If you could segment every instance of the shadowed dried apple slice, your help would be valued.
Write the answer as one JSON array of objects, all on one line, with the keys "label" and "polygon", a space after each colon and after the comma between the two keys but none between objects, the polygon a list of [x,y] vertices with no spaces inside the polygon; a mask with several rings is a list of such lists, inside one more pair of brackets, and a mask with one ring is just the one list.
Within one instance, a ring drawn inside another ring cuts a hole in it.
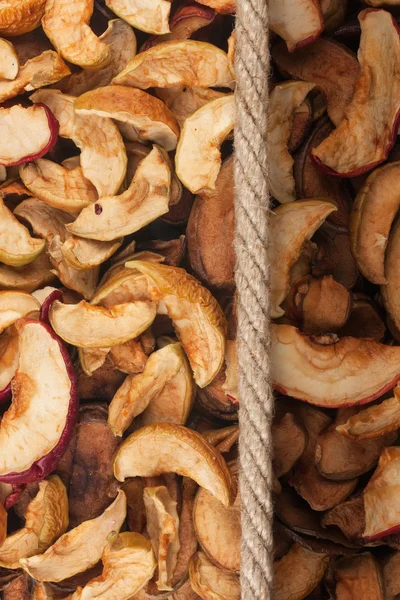
[{"label": "shadowed dried apple slice", "polygon": [[75,101],[75,110],[77,114],[89,115],[94,114],[101,117],[108,117],[126,124],[135,130],[139,139],[145,141],[150,140],[162,146],[168,151],[175,149],[179,133],[179,127],[173,114],[162,101],[141,90],[129,87],[112,85],[87,92]]},{"label": "shadowed dried apple slice", "polygon": [[110,48],[96,36],[89,26],[89,22],[93,11],[93,2],[89,0],[76,0],[72,3],[67,0],[48,0],[45,7],[45,13],[42,20],[42,28],[51,42],[64,59],[83,68],[99,68],[108,63],[110,59]]},{"label": "shadowed dried apple slice", "polygon": [[31,295],[25,292],[19,291],[0,291],[0,333],[9,326],[19,319],[39,310],[40,310],[40,303]]},{"label": "shadowed dried apple slice", "polygon": [[362,440],[377,437],[400,428],[400,396],[398,387],[394,389],[394,397],[384,400],[380,405],[374,405],[350,417],[344,424],[337,426],[336,431],[352,439]]},{"label": "shadowed dried apple slice", "polygon": [[19,560],[44,552],[51,545],[65,532],[68,526],[68,499],[65,487],[58,476],[52,475],[47,480],[39,482],[39,492],[28,505],[25,514],[25,523],[23,528],[8,536],[0,548],[0,565],[5,568],[14,569],[20,568]]},{"label": "shadowed dried apple slice", "polygon": [[285,40],[288,48],[291,52],[313,42],[322,33],[324,26],[320,5],[316,0],[269,0],[269,28]]},{"label": "shadowed dried apple slice", "polygon": [[144,261],[133,261],[126,263],[127,267],[136,269],[145,275],[149,285],[149,290],[154,299],[159,301],[158,312],[166,312],[173,322],[176,332],[187,355],[194,374],[194,378],[199,387],[206,387],[219,372],[223,364],[225,352],[225,343],[226,321],[221,308],[211,294],[183,269]]},{"label": "shadowed dried apple slice", "polygon": [[358,14],[361,27],[361,39],[358,54],[358,60],[360,64],[360,73],[356,80],[353,98],[344,111],[344,117],[337,128],[316,148],[312,150],[312,156],[321,167],[329,173],[343,177],[352,177],[370,170],[385,160],[394,143],[397,133],[397,124],[400,107],[400,95],[396,80],[393,75],[400,67],[400,42],[398,26],[391,14],[383,10],[366,9]]},{"label": "shadowed dried apple slice", "polygon": [[274,585],[273,590],[274,596],[274,600],[300,600],[312,592],[324,575],[328,565],[329,557],[327,554],[317,553],[307,549],[297,543],[295,543],[284,557],[274,562]]},{"label": "shadowed dried apple slice", "polygon": [[[398,330],[400,326],[400,300],[398,295],[399,291],[398,266],[398,262],[400,254],[400,220],[397,219],[390,232],[389,242],[387,246],[384,269],[384,273],[387,281],[386,285],[381,285],[381,293],[387,313],[395,328]],[[382,219],[381,215],[379,218]]]},{"label": "shadowed dried apple slice", "polygon": [[192,478],[202,487],[208,490],[226,506],[232,502],[232,486],[231,475],[221,454],[198,433],[185,427],[164,423],[147,425],[128,437],[120,446],[114,458],[114,474],[119,481],[123,481],[128,477],[140,476],[149,477],[171,472]]},{"label": "shadowed dried apple slice", "polygon": [[88,569],[96,564],[100,559],[107,544],[107,539],[111,533],[118,532],[126,517],[126,498],[124,493],[120,490],[116,499],[99,517],[85,522],[63,535],[43,554],[21,560],[21,565],[36,581],[49,581],[58,582]]},{"label": "shadowed dried apple slice", "polygon": [[39,25],[44,13],[46,0],[9,0],[0,7],[0,34],[9,37],[18,36],[36,29]]},{"label": "shadowed dried apple slice", "polygon": [[325,26],[325,32],[329,32],[334,31],[342,24],[347,13],[348,4],[348,0],[321,0],[321,10],[323,15]]},{"label": "shadowed dried apple slice", "polygon": [[51,272],[52,266],[46,253],[42,252],[34,261],[24,267],[16,268],[10,267],[6,265],[0,264],[0,288],[5,289],[20,290],[30,292],[55,280],[55,275]]},{"label": "shadowed dried apple slice", "polygon": [[334,572],[334,577],[336,584],[335,597],[339,600],[345,600],[349,598],[369,598],[372,600],[382,600],[385,598],[381,568],[377,560],[372,554],[366,552],[358,555],[342,557],[335,563]]},{"label": "shadowed dried apple slice", "polygon": [[193,193],[197,193],[201,191],[215,191],[215,185],[221,166],[221,159],[220,146],[234,126],[234,99],[233,94],[227,94],[222,97],[208,103],[187,118],[183,126],[176,151],[175,162],[176,172],[183,185]]},{"label": "shadowed dried apple slice", "polygon": [[189,573],[191,585],[194,591],[200,595],[200,597],[209,600],[215,599],[228,600],[240,600],[241,595],[239,577],[233,574],[224,571],[211,562],[203,552],[199,552],[194,554],[190,562],[189,569]]},{"label": "shadowed dried apple slice", "polygon": [[10,210],[7,208],[2,199],[0,199],[0,217],[2,224],[2,231],[0,235],[0,260],[5,264],[16,267],[20,267],[28,264],[35,260],[44,249],[45,244],[44,240],[31,237],[29,230],[18,221]]},{"label": "shadowed dried apple slice", "polygon": [[24,184],[35,197],[55,208],[72,213],[80,212],[83,208],[97,200],[98,196],[95,187],[84,176],[80,166],[72,169],[68,169],[54,162],[44,159],[40,159],[20,167],[19,174]]},{"label": "shadowed dried apple slice", "polygon": [[306,447],[307,441],[307,432],[294,415],[289,412],[277,414],[272,425],[272,438],[274,451],[273,466],[276,477],[279,478],[290,471],[297,461],[302,455]]},{"label": "shadowed dried apple slice", "polygon": [[170,495],[166,486],[159,486],[157,487],[148,487],[144,488],[143,496],[147,520],[147,532],[151,541],[156,558],[158,562],[158,579],[156,583],[158,590],[165,591],[172,590],[172,579],[176,568],[178,555],[180,547],[179,532],[179,519],[177,511],[177,503]]},{"label": "shadowed dried apple slice", "polygon": [[0,39],[0,78],[8,80],[14,80],[17,76],[19,69],[19,61],[18,56],[11,42],[4,39]]},{"label": "shadowed dried apple slice", "polygon": [[29,161],[39,158],[45,154],[53,147],[57,140],[58,132],[58,123],[51,111],[45,105],[36,105],[25,108],[19,105],[15,105],[10,108],[0,108],[0,121],[2,133],[0,140],[0,164],[7,166],[16,166]]},{"label": "shadowed dried apple slice", "polygon": [[336,407],[371,402],[393,387],[400,378],[399,360],[400,356],[400,348],[387,346],[370,339],[360,339],[348,337],[339,339],[334,334],[315,337],[302,335],[297,328],[287,325],[272,325],[272,352],[271,373],[274,387],[282,393],[319,406]]},{"label": "shadowed dried apple slice", "polygon": [[321,520],[322,527],[337,526],[347,538],[355,544],[359,544],[363,543],[361,536],[365,526],[365,516],[363,498],[361,494],[349,500],[341,503],[326,513]]},{"label": "shadowed dried apple slice", "polygon": [[151,87],[166,88],[179,85],[197,86],[205,88],[210,87],[232,87],[232,75],[229,68],[227,54],[217,47],[209,43],[191,40],[164,42],[139,54],[129,62],[125,69],[114,78],[113,84],[126,85],[143,89],[147,89]]},{"label": "shadowed dried apple slice", "polygon": [[396,596],[400,595],[400,552],[396,552],[387,559],[384,564],[383,571],[385,590],[386,595],[385,600],[396,600]]},{"label": "shadowed dried apple slice", "polygon": [[158,35],[166,34],[170,31],[169,26],[169,16],[171,7],[171,3],[166,0],[153,0],[150,3],[145,0],[106,0],[106,5],[117,15],[132,26],[142,31]]},{"label": "shadowed dried apple slice", "polygon": [[268,254],[269,256],[271,284],[271,318],[277,318],[283,315],[285,311],[280,306],[290,291],[290,281],[291,269],[300,257],[304,243],[311,238],[329,214],[337,209],[333,204],[320,200],[299,200],[279,206],[272,211],[270,217],[270,229],[271,241]]}]

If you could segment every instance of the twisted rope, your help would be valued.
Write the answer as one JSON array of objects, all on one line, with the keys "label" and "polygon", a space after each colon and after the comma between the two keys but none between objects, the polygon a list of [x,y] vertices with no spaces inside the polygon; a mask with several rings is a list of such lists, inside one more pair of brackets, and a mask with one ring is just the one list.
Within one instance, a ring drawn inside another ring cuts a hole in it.
[{"label": "twisted rope", "polygon": [[237,259],[236,270],[238,326],[239,387],[241,400],[240,415],[240,481],[242,520],[241,576],[242,600],[267,600],[272,597],[272,545],[271,456],[272,452],[270,427],[273,408],[272,392],[269,383],[268,263],[267,259],[269,190],[268,192],[267,134],[268,79],[269,71],[268,24],[266,0],[238,0],[235,32],[237,36],[235,65],[236,79],[235,177],[236,195],[235,207],[236,223],[235,246]]}]

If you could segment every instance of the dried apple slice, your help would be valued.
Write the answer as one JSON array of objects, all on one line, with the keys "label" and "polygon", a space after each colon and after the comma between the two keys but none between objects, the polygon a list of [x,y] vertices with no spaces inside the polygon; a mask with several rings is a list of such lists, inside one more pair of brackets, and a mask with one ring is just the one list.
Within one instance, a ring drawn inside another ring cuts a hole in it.
[{"label": "dried apple slice", "polygon": [[93,0],[76,0],[72,3],[67,0],[47,0],[45,8],[45,13],[42,20],[42,28],[51,42],[64,59],[83,68],[99,68],[108,63],[110,59],[110,48],[96,36],[89,26],[89,22],[93,11]]},{"label": "dried apple slice", "polygon": [[128,125],[134,129],[139,139],[145,141],[152,141],[162,146],[168,151],[175,150],[179,134],[179,126],[173,114],[162,101],[141,90],[129,87],[111,85],[87,92],[76,100],[75,105],[76,114],[89,115],[94,114],[101,117],[108,117]]},{"label": "dried apple slice", "polygon": [[42,239],[33,238],[26,227],[21,224],[15,217],[11,211],[7,208],[2,199],[0,199],[0,216],[3,226],[0,238],[0,260],[5,264],[16,267],[21,267],[30,263],[35,260],[44,249],[46,242]]},{"label": "dried apple slice", "polygon": [[181,128],[182,128],[186,119],[206,104],[216,99],[221,98],[226,94],[222,92],[209,88],[194,87],[188,86],[177,86],[172,88],[161,88],[157,89],[157,95],[164,101],[174,114]]},{"label": "dried apple slice", "polygon": [[169,26],[169,16],[171,8],[171,3],[167,0],[154,0],[150,3],[145,0],[106,0],[106,5],[117,15],[132,26],[142,31],[158,35],[166,34],[170,31]]},{"label": "dried apple slice", "polygon": [[11,381],[13,378],[17,369],[19,360],[19,346],[18,333],[14,327],[10,327],[0,336],[0,394],[1,402],[7,402],[11,397]]},{"label": "dried apple slice", "polygon": [[231,475],[221,454],[198,433],[183,426],[161,423],[146,426],[128,437],[120,446],[114,458],[114,475],[120,481],[124,481],[128,477],[142,476],[147,477],[156,476],[168,472],[174,472],[184,476],[190,477],[220,500],[224,506],[229,506],[232,500],[232,486]]},{"label": "dried apple slice", "polygon": [[223,364],[225,352],[225,342],[226,320],[220,307],[211,294],[183,269],[144,261],[133,261],[125,263],[127,267],[136,269],[145,275],[150,287],[149,290],[154,299],[159,300],[158,312],[165,311],[173,321],[174,327],[188,358],[194,374],[194,379],[199,387],[206,387],[219,372]]},{"label": "dried apple slice", "polygon": [[284,557],[274,562],[274,584],[273,586],[274,600],[300,600],[312,592],[322,578],[328,566],[329,558],[327,554],[313,552],[297,543],[295,543]]},{"label": "dried apple slice", "polygon": [[10,267],[6,265],[0,264],[0,288],[5,289],[20,290],[28,292],[32,292],[38,288],[54,281],[56,276],[51,272],[52,266],[46,253],[42,252],[37,259],[24,267],[16,268]]},{"label": "dried apple slice", "polygon": [[292,267],[300,257],[304,243],[311,238],[329,214],[336,210],[335,206],[331,203],[316,199],[314,200],[300,200],[279,206],[271,212],[270,221],[270,231],[271,241],[268,254],[270,266],[271,305],[270,309],[272,319],[282,316],[285,312],[280,306],[285,299],[289,292],[291,283],[290,279]]},{"label": "dried apple slice", "polygon": [[400,552],[396,552],[389,557],[384,563],[383,572],[385,591],[386,595],[385,600],[396,600],[396,596],[400,595]]},{"label": "dried apple slice", "polygon": [[400,378],[399,360],[400,356],[400,348],[387,346],[370,339],[360,339],[348,337],[340,339],[333,335],[326,335],[315,337],[302,335],[297,328],[287,325],[272,325],[271,375],[274,387],[282,393],[316,405],[334,408],[370,402],[392,388]]},{"label": "dried apple slice", "polygon": [[0,121],[2,132],[0,140],[0,164],[6,166],[16,166],[29,161],[39,158],[45,154],[53,147],[57,140],[58,132],[58,123],[51,111],[45,105],[36,105],[25,108],[19,105],[15,105],[10,108],[0,108]]},{"label": "dried apple slice", "polygon": [[139,54],[129,62],[125,69],[113,79],[113,83],[119,85],[126,85],[143,89],[147,89],[151,87],[166,88],[181,85],[196,86],[205,88],[210,87],[232,87],[232,75],[229,68],[227,54],[214,45],[204,42],[189,40],[178,41],[164,42]]},{"label": "dried apple slice", "polygon": [[393,79],[393,74],[400,66],[400,43],[398,26],[391,14],[383,10],[365,9],[358,14],[361,27],[361,38],[358,56],[360,71],[356,81],[354,95],[344,112],[344,117],[336,129],[316,148],[312,150],[313,159],[328,173],[343,177],[353,177],[370,170],[385,160],[394,143],[397,133],[397,124],[400,107],[399,100],[400,96],[396,78]]},{"label": "dried apple slice", "polygon": [[352,439],[362,440],[377,437],[400,428],[400,395],[398,387],[395,387],[393,398],[385,399],[380,405],[374,405],[363,410],[352,416],[343,424],[336,427],[336,431]]},{"label": "dried apple slice", "polygon": [[189,569],[189,573],[191,585],[194,591],[198,593],[200,597],[209,600],[217,599],[230,600],[240,600],[241,596],[241,591],[239,577],[233,574],[224,571],[211,562],[203,552],[199,552],[194,554],[190,562]]},{"label": "dried apple slice", "polygon": [[302,455],[306,447],[307,441],[307,432],[301,424],[292,413],[288,412],[284,414],[277,412],[272,425],[272,439],[274,452],[273,465],[274,473],[278,479],[290,471]]},{"label": "dried apple slice", "polygon": [[121,239],[114,240],[109,242],[104,242],[71,236],[62,244],[61,249],[62,254],[65,259],[74,269],[83,270],[92,269],[102,264],[116,252],[122,243]]},{"label": "dried apple slice", "polygon": [[179,530],[179,519],[177,511],[177,503],[170,495],[166,486],[159,486],[157,487],[148,487],[144,488],[143,498],[146,512],[147,524],[147,532],[151,541],[156,558],[158,562],[158,579],[156,583],[158,590],[163,591],[172,590],[172,579],[176,568],[178,555],[180,549]]},{"label": "dried apple slice", "polygon": [[98,199],[98,197],[95,187],[84,177],[81,166],[71,169],[67,168],[49,160],[43,159],[38,160],[21,166],[19,173],[24,184],[35,197],[53,207],[67,212],[74,213],[80,212],[84,208]]},{"label": "dried apple slice", "polygon": [[220,146],[234,126],[234,99],[233,94],[227,94],[222,97],[208,103],[187,118],[183,126],[176,151],[175,162],[176,172],[183,185],[193,193],[198,193],[202,191],[215,191],[215,185],[221,166],[221,159]]},{"label": "dried apple slice", "polygon": [[21,291],[0,291],[0,333],[19,319],[39,310],[40,310],[40,303],[31,294]]},{"label": "dried apple slice", "polygon": [[324,28],[324,24],[321,9],[319,3],[315,0],[269,0],[269,28],[285,40],[288,48],[291,52],[313,42],[322,32]]},{"label": "dried apple slice", "polygon": [[335,597],[339,600],[345,600],[348,598],[369,598],[372,600],[384,600],[383,578],[380,565],[376,559],[372,554],[366,552],[358,555],[342,557],[335,563],[334,572],[334,578],[336,582]]},{"label": "dried apple slice", "polygon": [[43,553],[51,545],[65,532],[68,526],[68,499],[65,487],[58,476],[52,475],[46,480],[39,482],[39,492],[28,505],[25,514],[25,523],[23,528],[8,536],[0,548],[0,566],[11,569],[20,569],[20,559]]},{"label": "dried apple slice", "polygon": [[44,13],[46,0],[9,0],[0,7],[0,34],[9,37],[18,36],[29,32],[35,29],[39,26]]},{"label": "dried apple slice", "polygon": [[97,518],[86,521],[63,535],[43,554],[20,560],[21,567],[38,581],[49,581],[58,582],[88,569],[93,566],[99,561],[106,546],[109,535],[119,531],[126,517],[126,498],[124,492],[120,490],[114,502]]},{"label": "dried apple slice", "polygon": [[19,61],[18,56],[11,42],[7,40],[0,38],[0,78],[8,80],[14,80],[17,76],[19,68]]},{"label": "dried apple slice", "polygon": [[400,322],[400,304],[398,296],[399,287],[397,271],[398,265],[398,261],[400,254],[400,220],[397,219],[390,232],[389,242],[387,247],[384,268],[384,272],[387,283],[381,286],[381,293],[387,313],[395,329],[399,330]]},{"label": "dried apple slice", "polygon": [[119,196],[103,196],[94,204],[90,205],[83,209],[75,221],[66,227],[70,233],[83,237],[103,241],[110,241],[137,231],[168,211],[170,197],[171,175],[168,156],[161,148],[154,146],[152,151],[141,162],[135,173],[129,188]]}]

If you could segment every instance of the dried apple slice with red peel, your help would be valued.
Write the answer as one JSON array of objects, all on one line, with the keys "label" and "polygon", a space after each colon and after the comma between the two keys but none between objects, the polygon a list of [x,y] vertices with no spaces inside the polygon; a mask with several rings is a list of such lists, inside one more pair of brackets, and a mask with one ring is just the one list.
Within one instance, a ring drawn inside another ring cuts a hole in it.
[{"label": "dried apple slice with red peel", "polygon": [[304,46],[313,42],[322,32],[324,28],[324,24],[320,6],[318,0],[269,0],[269,28],[285,40],[288,50],[292,52]]},{"label": "dried apple slice with red peel", "polygon": [[113,83],[119,85],[126,85],[143,89],[147,89],[151,87],[166,88],[181,85],[185,85],[201,87],[231,87],[233,82],[228,63],[227,54],[212,44],[191,40],[163,42],[139,54],[129,62],[125,69],[113,79]]},{"label": "dried apple slice with red peel", "polygon": [[222,97],[208,103],[187,118],[183,126],[176,151],[175,160],[176,173],[184,186],[193,193],[198,193],[202,191],[215,191],[215,184],[221,168],[221,159],[220,146],[234,126],[234,99],[233,94],[227,94]]},{"label": "dried apple slice with red peel", "polygon": [[144,51],[162,42],[167,41],[189,39],[198,30],[212,23],[216,15],[214,10],[196,3],[191,4],[185,4],[178,8],[169,21],[170,32],[163,35],[152,35],[143,45],[140,51]]},{"label": "dried apple slice with red peel", "polygon": [[211,8],[220,14],[226,15],[227,14],[234,14],[236,11],[236,0],[198,0],[201,4]]},{"label": "dried apple slice with red peel", "polygon": [[0,291],[0,334],[2,332],[20,318],[25,317],[32,313],[40,310],[40,303],[31,294],[21,291]]},{"label": "dried apple slice with red peel", "polygon": [[175,149],[179,135],[179,126],[173,114],[161,100],[139,89],[118,85],[111,85],[87,92],[76,100],[75,105],[76,114],[89,115],[94,114],[101,117],[108,117],[121,122],[130,126],[136,131],[139,139],[145,141],[152,141],[162,146],[168,151]]},{"label": "dried apple slice with red peel", "polygon": [[159,35],[165,34],[169,32],[169,18],[171,7],[171,3],[167,0],[153,0],[149,2],[145,0],[106,0],[106,5],[117,15],[132,26],[144,32]]},{"label": "dried apple slice with red peel", "polygon": [[45,8],[46,0],[8,0],[4,5],[0,7],[0,34],[9,37],[18,36],[30,32],[38,27],[43,16]]},{"label": "dried apple slice with red peel", "polygon": [[126,498],[123,491],[119,490],[117,497],[111,505],[97,518],[86,521],[63,535],[43,554],[21,560],[19,564],[36,580],[58,582],[88,569],[93,566],[99,561],[106,546],[110,534],[119,531],[126,517]]},{"label": "dried apple slice with red peel", "polygon": [[383,345],[373,340],[347,337],[340,339],[333,335],[317,336],[303,336],[297,328],[287,325],[272,325],[271,375],[274,387],[282,393],[315,405],[334,408],[371,402],[392,388],[400,378],[399,360],[400,356],[400,348]]},{"label": "dried apple slice with red peel", "polygon": [[280,306],[289,293],[291,283],[290,278],[292,268],[300,257],[305,242],[311,238],[324,221],[328,215],[337,210],[333,204],[315,198],[314,200],[300,200],[279,206],[271,212],[270,221],[271,240],[268,255],[270,265],[271,291],[271,305],[270,310],[272,319],[280,317],[286,312]]},{"label": "dried apple slice with red peel", "polygon": [[336,431],[341,434],[352,439],[363,440],[378,437],[392,431],[395,431],[400,428],[400,391],[397,386],[394,390],[394,396],[385,400],[380,404],[369,407],[352,416],[344,424],[336,426]]},{"label": "dried apple slice with red peel", "polygon": [[110,48],[96,36],[89,26],[89,22],[93,12],[93,0],[76,0],[72,3],[68,0],[46,0],[45,13],[42,20],[42,26],[45,33],[51,42],[64,59],[83,68],[99,68],[107,64],[110,59]]},{"label": "dried apple slice with red peel", "polygon": [[0,567],[14,569],[20,568],[20,559],[29,557],[43,552],[57,540],[68,528],[68,498],[66,489],[59,476],[53,475],[46,480],[40,482],[38,494],[28,504],[25,514],[25,523],[23,528],[8,536],[0,548]]},{"label": "dried apple slice with red peel", "polygon": [[0,38],[0,78],[8,80],[14,80],[17,76],[19,68],[19,61],[18,56],[11,42],[7,40]]},{"label": "dried apple slice with red peel", "polygon": [[149,477],[171,472],[192,478],[201,486],[208,490],[226,506],[231,505],[233,491],[231,475],[221,454],[198,433],[183,426],[161,423],[146,426],[128,437],[121,445],[114,456],[114,475],[120,481],[124,481],[128,477],[142,476]]},{"label": "dried apple slice with red peel", "polygon": [[[40,321],[50,325],[49,314],[49,310],[52,303],[56,300],[63,301],[63,293],[61,290],[53,288],[45,288],[42,290],[37,290],[35,297],[40,299],[41,304],[40,315]],[[44,292],[43,299],[37,293],[41,291]]]},{"label": "dried apple slice with red peel", "polygon": [[329,558],[327,554],[314,552],[304,547],[297,543],[294,543],[287,554],[279,560],[274,561],[274,584],[273,586],[274,600],[286,600],[290,598],[294,600],[300,600],[308,595],[316,586],[322,578],[328,566]]},{"label": "dried apple slice with red peel", "polygon": [[356,81],[354,95],[344,112],[344,117],[337,128],[316,148],[312,150],[312,155],[317,164],[327,173],[342,177],[353,177],[371,170],[386,159],[396,139],[400,108],[400,90],[397,86],[397,79],[394,75],[400,67],[400,41],[398,25],[390,13],[377,9],[365,9],[357,15],[361,26],[361,39],[358,54],[358,60],[360,64],[360,73]]},{"label": "dried apple slice with red peel", "polygon": [[208,559],[207,555],[200,551],[192,556],[189,566],[189,572],[190,582],[193,589],[200,597],[209,600],[219,599],[230,600],[240,600],[241,596],[241,590],[239,576],[227,572],[221,569]]},{"label": "dried apple slice with red peel", "polygon": [[39,158],[48,152],[56,143],[59,129],[57,120],[52,113],[46,106],[40,104],[24,108],[19,105],[15,105],[10,108],[0,108],[0,122],[2,130],[2,134],[0,144],[0,164],[6,166],[17,166],[23,163]]},{"label": "dried apple slice with red peel", "polygon": [[201,286],[198,281],[188,274],[184,269],[143,261],[131,261],[126,263],[127,267],[136,269],[144,275],[148,281],[150,294],[159,301],[158,312],[165,311],[173,321],[174,327],[187,356],[193,371],[195,381],[199,387],[204,387],[210,383],[221,369],[224,360],[225,350],[225,343],[226,321],[220,306],[207,289]]}]

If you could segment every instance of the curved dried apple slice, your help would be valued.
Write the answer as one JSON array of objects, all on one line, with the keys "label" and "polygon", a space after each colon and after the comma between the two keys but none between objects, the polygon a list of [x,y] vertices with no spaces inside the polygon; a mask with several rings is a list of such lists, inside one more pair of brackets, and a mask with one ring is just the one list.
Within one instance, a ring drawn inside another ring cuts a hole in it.
[{"label": "curved dried apple slice", "polygon": [[64,59],[83,68],[99,68],[108,63],[110,59],[110,48],[96,36],[89,26],[89,22],[93,11],[93,0],[76,0],[72,3],[67,0],[46,0],[45,13],[42,20],[42,28],[51,42]]},{"label": "curved dried apple slice", "polygon": [[16,166],[29,161],[39,158],[45,154],[53,147],[57,140],[58,132],[58,123],[51,111],[45,105],[36,105],[25,108],[19,105],[15,105],[10,108],[0,108],[0,121],[2,132],[0,140],[0,164],[6,166]]},{"label": "curved dried apple slice", "polygon": [[376,600],[383,600],[386,595],[384,592],[381,568],[380,564],[374,556],[368,552],[357,555],[341,557],[335,564],[334,569],[334,579],[336,583],[335,596],[338,600],[344,600],[347,598],[370,598]]},{"label": "curved dried apple slice", "polygon": [[335,211],[336,207],[331,203],[316,199],[314,200],[300,200],[279,206],[272,211],[270,217],[270,232],[271,240],[268,255],[270,265],[271,307],[271,318],[277,318],[286,313],[280,306],[285,299],[289,292],[291,283],[290,278],[292,268],[300,256],[305,242],[311,239],[315,232],[322,224],[328,215]]},{"label": "curved dried apple slice", "polygon": [[387,283],[380,286],[381,293],[387,313],[396,330],[400,328],[400,300],[398,296],[399,291],[398,268],[398,262],[400,254],[400,221],[398,218],[390,232],[389,242],[387,247],[385,261],[385,275]]},{"label": "curved dried apple slice", "polygon": [[151,87],[165,88],[180,85],[196,86],[205,88],[210,87],[232,87],[232,75],[229,68],[227,54],[217,47],[208,43],[191,40],[163,42],[139,54],[129,62],[125,69],[114,78],[113,84],[126,85],[143,89],[147,89]]},{"label": "curved dried apple slice", "polygon": [[400,348],[387,346],[370,339],[360,339],[348,337],[339,339],[334,335],[327,335],[316,337],[302,335],[297,328],[287,325],[272,325],[271,375],[274,387],[283,393],[316,405],[334,408],[370,402],[392,388],[400,378],[399,360],[400,356]]},{"label": "curved dried apple slice", "polygon": [[75,305],[65,304],[56,300],[51,306],[49,312],[49,317],[51,325],[58,335],[67,342],[78,347],[87,348],[106,347],[121,344],[139,335],[150,326],[156,316],[156,309],[153,303],[140,301],[122,304],[107,309],[100,306],[94,306],[82,301]]},{"label": "curved dried apple slice", "polygon": [[35,260],[44,249],[45,245],[45,240],[31,237],[28,229],[17,220],[11,211],[7,208],[2,199],[0,199],[0,217],[2,224],[2,230],[0,236],[0,259],[3,263],[11,266],[20,267],[28,264]]},{"label": "curved dried apple slice", "polygon": [[21,560],[20,564],[36,581],[49,581],[58,582],[90,568],[99,561],[107,544],[107,540],[110,534],[119,531],[126,517],[126,496],[120,489],[118,495],[112,504],[97,518],[86,521],[63,535],[43,554]]},{"label": "curved dried apple slice", "polygon": [[145,275],[149,283],[149,290],[154,299],[159,300],[158,312],[165,310],[172,320],[178,336],[187,355],[194,374],[195,381],[200,387],[204,387],[210,383],[221,369],[224,360],[225,350],[225,343],[226,321],[220,306],[207,289],[203,287],[183,269],[144,261],[133,261],[125,263],[127,267],[136,269]]},{"label": "curved dried apple slice", "polygon": [[14,80],[17,76],[19,69],[19,61],[18,56],[11,42],[7,40],[0,38],[0,78],[8,80]]},{"label": "curved dried apple slice", "polygon": [[379,405],[374,405],[363,410],[352,416],[343,424],[337,426],[335,431],[352,439],[362,440],[377,437],[400,428],[400,396],[398,387],[394,389],[394,397],[386,399]]},{"label": "curved dried apple slice", "polygon": [[83,208],[97,200],[98,196],[95,187],[84,176],[80,166],[72,169],[67,168],[49,160],[43,159],[38,160],[21,166],[19,173],[24,184],[35,197],[55,208],[72,213],[80,212]]},{"label": "curved dried apple slice", "polygon": [[240,600],[241,596],[241,590],[239,576],[224,571],[211,562],[203,552],[198,552],[192,556],[189,566],[189,572],[190,582],[193,589],[202,598],[209,600],[219,599],[224,600]]},{"label": "curved dried apple slice", "polygon": [[146,0],[106,0],[106,5],[117,15],[132,26],[142,31],[158,35],[166,34],[170,31],[169,26],[169,18],[171,7],[171,3],[167,0],[153,0],[150,3]]},{"label": "curved dried apple slice", "polygon": [[161,148],[154,146],[152,151],[141,162],[135,173],[129,188],[119,196],[103,196],[94,204],[83,209],[75,221],[66,227],[69,232],[86,238],[104,241],[110,241],[137,231],[168,211],[170,195],[171,175],[168,156]]},{"label": "curved dried apple slice", "polygon": [[300,600],[312,592],[323,576],[328,566],[329,558],[327,554],[314,552],[304,547],[297,543],[294,543],[287,554],[279,560],[274,561],[274,578],[273,593],[274,600],[286,600],[290,598],[294,600]]},{"label": "curved dried apple slice", "polygon": [[312,150],[313,158],[325,172],[343,177],[353,177],[370,170],[385,160],[394,143],[397,133],[397,125],[400,108],[400,88],[396,79],[392,76],[400,67],[400,40],[398,26],[391,14],[383,10],[365,9],[358,14],[361,27],[361,39],[358,54],[358,60],[360,64],[360,73],[356,81],[354,96],[344,112],[344,116],[338,127],[316,148]]},{"label": "curved dried apple slice", "polygon": [[51,272],[52,266],[46,253],[42,252],[35,260],[24,267],[16,268],[10,267],[6,265],[0,264],[0,288],[5,289],[20,290],[28,292],[32,292],[38,288],[54,281],[56,276]]},{"label": "curved dried apple slice", "polygon": [[167,41],[189,39],[196,32],[200,29],[212,23],[216,15],[214,10],[210,8],[201,6],[197,3],[191,4],[184,4],[179,7],[170,19],[169,24],[170,31],[162,35],[152,35],[143,45],[140,51],[144,51],[162,42]]},{"label": "curved dried apple slice", "polygon": [[20,568],[20,559],[43,553],[51,545],[65,532],[68,526],[68,501],[67,492],[64,485],[58,476],[52,475],[46,480],[40,482],[38,494],[31,500],[26,509],[24,527],[7,537],[5,541],[0,548],[0,566],[11,569]]},{"label": "curved dried apple slice", "polygon": [[102,264],[116,252],[122,243],[121,239],[105,242],[75,237],[71,236],[62,244],[61,249],[62,254],[66,261],[74,268],[80,270],[84,270],[91,269]]},{"label": "curved dried apple slice", "polygon": [[[111,267],[109,271],[104,277],[92,299],[91,304],[96,305],[101,305],[107,308],[119,304],[138,300],[147,301],[152,300],[148,290],[148,285],[146,277],[137,270],[118,266]],[[122,261],[125,262],[125,257]]]},{"label": "curved dried apple slice", "polygon": [[232,486],[231,475],[221,454],[198,433],[183,426],[161,423],[146,426],[128,437],[118,449],[114,458],[114,475],[120,481],[124,481],[128,477],[140,476],[149,477],[155,476],[168,472],[173,472],[192,478],[201,486],[208,490],[226,506],[232,502]]},{"label": "curved dried apple slice", "polygon": [[7,402],[11,397],[11,382],[17,369],[19,360],[19,345],[18,334],[14,327],[9,327],[0,337],[0,402]]},{"label": "curved dried apple slice", "polygon": [[210,88],[193,87],[189,86],[177,86],[172,88],[161,88],[157,89],[157,95],[164,101],[174,114],[181,128],[183,127],[185,120],[195,112],[206,104],[216,99],[221,98],[227,94]]},{"label": "curved dried apple slice", "polygon": [[220,146],[234,126],[234,99],[233,94],[228,94],[206,104],[186,119],[182,129],[175,155],[176,172],[183,185],[193,193],[197,193],[201,191],[215,191],[215,185],[221,166],[221,159]]},{"label": "curved dried apple slice", "polygon": [[9,326],[19,319],[40,310],[40,304],[36,298],[30,294],[22,291],[0,291],[0,333]]},{"label": "curved dried apple slice", "polygon": [[291,52],[313,42],[322,32],[324,28],[324,24],[320,6],[318,0],[269,0],[269,28],[285,40],[288,48]]},{"label": "curved dried apple slice", "polygon": [[0,34],[10,37],[17,36],[30,32],[38,27],[43,16],[45,8],[46,0],[9,0],[0,7]]},{"label": "curved dried apple slice", "polygon": [[75,110],[77,114],[89,115],[94,114],[101,117],[108,117],[133,127],[139,139],[145,141],[150,140],[162,146],[168,151],[175,149],[179,133],[179,127],[173,114],[162,101],[141,90],[129,87],[111,85],[87,92],[75,101]]}]

